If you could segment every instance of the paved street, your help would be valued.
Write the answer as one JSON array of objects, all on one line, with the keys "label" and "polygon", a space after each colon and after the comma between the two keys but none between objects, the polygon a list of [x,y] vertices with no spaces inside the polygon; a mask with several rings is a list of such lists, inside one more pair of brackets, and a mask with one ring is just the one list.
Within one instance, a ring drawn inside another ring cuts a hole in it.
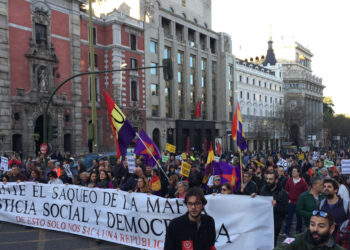
[{"label": "paved street", "polygon": [[101,249],[106,250],[110,249],[125,250],[135,250],[138,248],[135,248],[119,245],[104,241],[97,243],[95,239],[80,236],[71,234],[48,230],[41,230],[4,222],[0,222],[0,249],[13,250],[68,250],[76,250],[80,249],[85,250],[97,250]]}]

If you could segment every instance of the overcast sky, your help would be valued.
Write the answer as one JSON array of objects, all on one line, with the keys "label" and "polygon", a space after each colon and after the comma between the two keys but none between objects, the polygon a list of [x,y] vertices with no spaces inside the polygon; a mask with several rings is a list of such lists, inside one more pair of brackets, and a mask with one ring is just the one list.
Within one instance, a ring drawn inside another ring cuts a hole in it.
[{"label": "overcast sky", "polygon": [[334,109],[337,114],[343,113],[350,115],[350,17],[349,13],[350,7],[350,1],[346,0],[335,0],[333,1],[321,0],[212,0],[212,30],[219,32],[224,32],[230,34],[232,38],[233,48],[233,53],[241,58],[244,52],[246,57],[252,57],[266,55],[267,45],[271,27],[272,39],[277,42],[281,37],[293,37],[304,46],[311,50],[314,55],[312,59],[312,66],[313,74],[323,79],[323,85],[325,85],[324,96],[332,96],[335,105]]}]

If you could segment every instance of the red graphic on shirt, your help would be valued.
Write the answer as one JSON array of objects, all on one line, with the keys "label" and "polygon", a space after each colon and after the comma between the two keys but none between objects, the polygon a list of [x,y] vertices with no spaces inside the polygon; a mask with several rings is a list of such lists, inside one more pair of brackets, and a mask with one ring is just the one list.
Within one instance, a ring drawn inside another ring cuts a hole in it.
[{"label": "red graphic on shirt", "polygon": [[191,240],[185,240],[187,241],[182,241],[182,250],[193,250],[193,241]]}]

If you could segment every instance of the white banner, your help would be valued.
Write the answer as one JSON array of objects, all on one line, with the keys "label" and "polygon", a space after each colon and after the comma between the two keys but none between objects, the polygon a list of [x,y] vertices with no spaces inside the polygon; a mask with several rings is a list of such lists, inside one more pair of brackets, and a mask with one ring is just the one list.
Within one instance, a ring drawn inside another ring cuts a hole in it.
[{"label": "white banner", "polygon": [[350,160],[341,160],[341,166],[342,174],[350,174]]},{"label": "white banner", "polygon": [[[54,185],[27,183],[0,185],[0,220],[45,229],[61,231],[145,249],[163,249],[167,225],[174,218],[184,214],[187,210],[182,199],[167,199],[151,195],[136,193],[130,193],[108,189],[87,188],[73,185]],[[205,208],[208,214],[214,218],[215,222],[217,240],[215,246],[219,249],[250,249],[271,250],[273,246],[273,211],[270,197],[254,197],[239,195],[212,195],[206,196],[208,203]]]}]

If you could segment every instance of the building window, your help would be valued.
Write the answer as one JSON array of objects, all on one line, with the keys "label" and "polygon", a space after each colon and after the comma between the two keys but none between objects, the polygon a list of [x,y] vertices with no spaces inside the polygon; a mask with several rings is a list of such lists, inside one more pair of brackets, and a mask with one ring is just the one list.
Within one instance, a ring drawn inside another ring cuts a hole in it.
[{"label": "building window", "polygon": [[253,79],[253,85],[255,85],[255,79]]},{"label": "building window", "polygon": [[243,96],[243,91],[240,91],[240,97],[242,100]]},{"label": "building window", "polygon": [[150,53],[155,54],[157,53],[157,43],[154,41],[150,41]]},{"label": "building window", "polygon": [[267,96],[265,96],[265,102],[267,102]]},{"label": "building window", "polygon": [[180,72],[179,70],[178,75],[178,82],[180,85],[183,81],[183,76],[182,78],[183,72]]},{"label": "building window", "polygon": [[247,100],[249,100],[249,91],[247,94]]},{"label": "building window", "polygon": [[212,89],[215,90],[216,88],[216,80],[214,79],[212,79]]},{"label": "building window", "polygon": [[229,87],[228,85],[230,91],[231,90],[233,89],[233,81],[229,81]]},{"label": "building window", "polygon": [[261,87],[261,81],[259,79],[259,87]]},{"label": "building window", "polygon": [[190,66],[191,68],[195,68],[196,62],[196,57],[194,55],[190,55]]},{"label": "building window", "polygon": [[283,91],[282,90],[281,86],[279,86],[279,92]]},{"label": "building window", "polygon": [[180,65],[182,65],[184,60],[184,52],[180,51],[178,51],[177,56],[177,63]]},{"label": "building window", "polygon": [[132,50],[136,50],[137,46],[137,42],[136,35],[134,34],[130,34],[130,46]]},{"label": "building window", "polygon": [[170,57],[171,53],[171,48],[169,47],[165,47],[164,50],[164,59],[166,59]]},{"label": "building window", "polygon": [[264,83],[264,87],[266,88],[267,87],[267,83],[265,81]]},{"label": "building window", "polygon": [[204,71],[205,71],[207,66],[206,65],[206,59],[202,58],[201,61],[201,70]]},{"label": "building window", "polygon": [[[93,27],[93,44],[96,45],[97,43],[97,28],[95,27]],[[90,42],[90,37],[89,33],[90,31],[89,26],[88,29],[88,39]]]},{"label": "building window", "polygon": [[239,82],[242,82],[242,76],[240,74],[239,78]]},{"label": "building window", "polygon": [[157,105],[152,105],[152,116],[155,117],[159,117],[159,106]]},{"label": "building window", "polygon": [[272,89],[272,84],[270,82],[269,87],[269,89]]},{"label": "building window", "polygon": [[158,96],[159,90],[158,89],[158,85],[153,83],[151,85],[151,90],[152,96]]},{"label": "building window", "polygon": [[229,65],[229,74],[232,75],[233,75],[233,66],[231,65]]},{"label": "building window", "polygon": [[[152,68],[150,69],[151,75],[157,75],[157,69],[156,68]],[[156,67],[157,65],[158,64],[152,62],[150,63],[151,67]]]},{"label": "building window", "polygon": [[247,107],[247,115],[250,115],[250,109],[251,108]]},{"label": "building window", "polygon": [[246,83],[249,84],[249,77],[246,78]]},{"label": "building window", "polygon": [[270,103],[272,103],[272,97],[270,97]]},{"label": "building window", "polygon": [[280,105],[282,105],[282,99],[280,99]]},{"label": "building window", "polygon": [[137,68],[137,60],[133,58],[130,58],[130,68],[134,69]]},{"label": "building window", "polygon": [[[96,98],[96,102],[99,102],[100,100],[100,95],[99,90],[100,92],[99,83],[99,78],[95,76],[95,86]],[[89,100],[90,102],[92,98],[91,81],[91,75],[88,79],[89,98]]]},{"label": "building window", "polygon": [[204,88],[205,86],[205,77],[202,76],[201,79],[201,87]]},{"label": "building window", "polygon": [[259,101],[262,101],[262,95],[259,95]]},{"label": "building window", "polygon": [[216,67],[216,63],[214,60],[212,63],[212,73],[215,74],[216,74],[216,69],[217,71]]},{"label": "building window", "polygon": [[190,76],[190,85],[193,86],[194,84],[194,76],[192,73]]},{"label": "building window", "polygon": [[137,82],[135,81],[131,81],[131,99],[132,101],[136,101],[138,100],[137,96],[138,98],[137,93]]},{"label": "building window", "polygon": [[[96,54],[94,54],[94,63],[95,67],[98,67],[98,55]],[[89,68],[90,66],[90,52],[88,52],[88,58]]]},{"label": "building window", "polygon": [[42,24],[35,23],[35,30],[36,44],[42,44],[47,45],[47,26]]},{"label": "building window", "polygon": [[253,101],[257,100],[256,99],[256,94],[254,92],[253,97]]}]

